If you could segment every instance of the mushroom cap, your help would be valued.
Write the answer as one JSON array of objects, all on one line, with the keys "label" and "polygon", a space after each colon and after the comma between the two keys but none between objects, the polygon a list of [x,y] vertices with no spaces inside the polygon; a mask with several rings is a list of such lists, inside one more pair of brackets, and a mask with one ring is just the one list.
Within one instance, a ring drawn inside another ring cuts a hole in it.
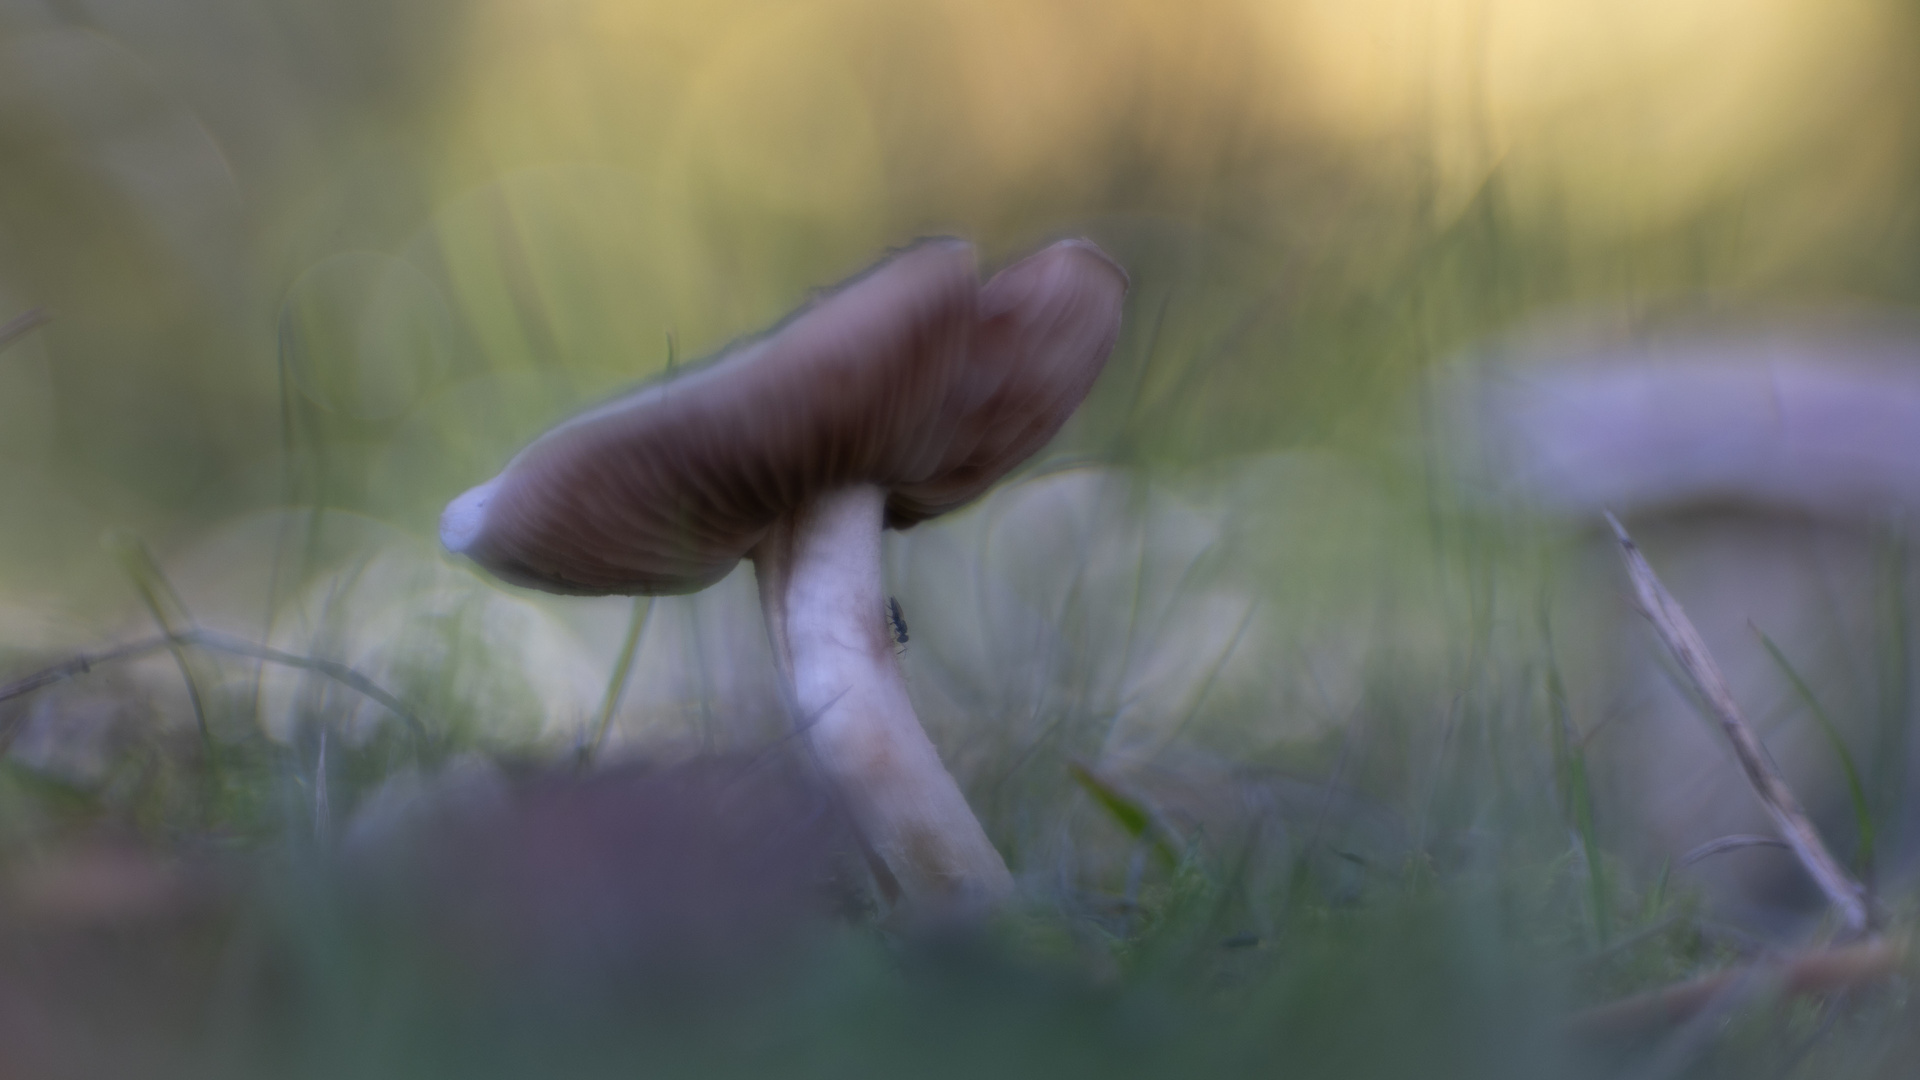
[{"label": "mushroom cap", "polygon": [[719,580],[764,537],[770,526],[820,492],[861,483],[889,490],[888,524],[904,527],[972,500],[1051,437],[1088,391],[1117,335],[1126,276],[1089,242],[1056,244],[979,286],[971,244],[944,237],[911,245],[806,305],[768,333],[566,421],[529,444],[498,476],[454,499],[441,517],[442,542],[511,582],[565,594],[671,594],[697,591]]},{"label": "mushroom cap", "polygon": [[1117,339],[1129,279],[1121,267],[1089,240],[1060,241],[996,274],[980,291],[972,355],[962,374],[963,405],[940,464],[924,478],[893,484],[887,506],[887,525],[900,529],[964,506],[1049,442],[1090,391]]}]

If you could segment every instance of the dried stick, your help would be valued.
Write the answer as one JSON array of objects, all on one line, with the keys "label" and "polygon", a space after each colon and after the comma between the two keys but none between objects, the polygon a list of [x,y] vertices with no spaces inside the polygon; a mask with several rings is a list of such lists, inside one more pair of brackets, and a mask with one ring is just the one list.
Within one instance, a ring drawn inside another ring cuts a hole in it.
[{"label": "dried stick", "polygon": [[1684,1021],[1697,1014],[1736,985],[1756,977],[1769,978],[1784,997],[1847,991],[1866,986],[1894,975],[1905,961],[1905,943],[1877,939],[1836,948],[1810,950],[1770,962],[1731,968],[1639,994],[1577,1013],[1568,1026],[1568,1032],[1578,1038],[1593,1040],[1625,1037]]},{"label": "dried stick", "polygon": [[1620,522],[1610,512],[1605,515],[1622,548],[1627,570],[1643,609],[1667,649],[1721,725],[1748,780],[1787,843],[1839,913],[1846,931],[1855,935],[1867,932],[1871,920],[1866,891],[1829,852],[1765,747],[1742,716],[1725,679],[1690,620],[1663,586]]}]

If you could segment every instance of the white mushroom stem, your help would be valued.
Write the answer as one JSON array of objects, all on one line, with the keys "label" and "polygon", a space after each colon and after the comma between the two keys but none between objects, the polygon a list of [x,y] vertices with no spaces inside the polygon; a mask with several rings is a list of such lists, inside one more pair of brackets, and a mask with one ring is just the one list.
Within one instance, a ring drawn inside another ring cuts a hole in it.
[{"label": "white mushroom stem", "polygon": [[914,903],[989,905],[1012,892],[1012,877],[916,718],[885,620],[881,541],[886,492],[865,484],[817,497],[777,524],[752,554],[773,652],[791,689],[796,716],[823,770],[839,788],[873,858],[885,869],[882,884]]}]

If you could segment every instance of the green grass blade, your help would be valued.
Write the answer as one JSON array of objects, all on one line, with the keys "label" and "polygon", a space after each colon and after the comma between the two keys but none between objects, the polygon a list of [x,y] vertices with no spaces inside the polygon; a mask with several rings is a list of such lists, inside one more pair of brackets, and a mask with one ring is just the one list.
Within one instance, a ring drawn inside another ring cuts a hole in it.
[{"label": "green grass blade", "polygon": [[1149,842],[1158,859],[1169,869],[1180,864],[1180,854],[1168,839],[1167,830],[1160,827],[1152,810],[1086,765],[1077,761],[1070,761],[1067,766],[1069,773],[1133,840]]},{"label": "green grass blade", "polygon": [[633,606],[627,632],[607,686],[593,737],[581,750],[580,762],[583,766],[591,763],[605,741],[610,728],[611,721],[626,687],[639,644],[652,610],[650,598],[636,595],[633,600]]},{"label": "green grass blade", "polygon": [[1566,821],[1579,839],[1587,869],[1589,896],[1597,943],[1604,948],[1609,943],[1611,920],[1609,893],[1604,857],[1598,838],[1590,783],[1584,755],[1584,741],[1574,727],[1564,683],[1554,655],[1550,623],[1543,604],[1540,616],[1541,635],[1546,648],[1545,681],[1554,762]]},{"label": "green grass blade", "polygon": [[140,538],[128,532],[115,530],[105,536],[106,547],[121,564],[145,607],[168,640],[168,647],[182,676],[208,763],[208,774],[215,790],[219,790],[220,769],[219,752],[213,736],[203,693],[183,642],[195,632],[196,627],[182,600],[165,577],[151,551]]},{"label": "green grass blade", "polygon": [[1828,741],[1843,771],[1858,830],[1861,869],[1870,868],[1873,862],[1875,847],[1875,829],[1872,810],[1854,760],[1839,730],[1809,685],[1799,674],[1776,643],[1755,625],[1749,623],[1750,627],[1814,718]]}]

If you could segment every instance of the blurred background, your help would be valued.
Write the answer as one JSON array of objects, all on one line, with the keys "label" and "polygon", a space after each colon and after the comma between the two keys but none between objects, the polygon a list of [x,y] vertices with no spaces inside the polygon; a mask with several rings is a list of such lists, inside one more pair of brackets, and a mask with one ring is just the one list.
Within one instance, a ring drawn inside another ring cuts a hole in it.
[{"label": "blurred background", "polygon": [[28,611],[93,611],[103,528],[133,528],[166,557],[245,513],[323,504],[429,538],[439,506],[567,410],[758,329],[890,246],[926,232],[959,232],[1001,262],[1061,233],[1086,233],[1117,253],[1136,279],[1127,335],[1070,448],[1108,462],[1179,469],[1270,449],[1334,446],[1363,453],[1397,431],[1399,399],[1433,361],[1543,313],[1568,312],[1636,331],[1686,313],[1903,305],[1915,289],[1911,13],[1896,3],[1620,4],[1214,2],[1195,5],[720,3],[693,12],[640,3],[235,4],[12,1],[1,11],[0,120],[5,141],[0,310],[46,309],[53,321],[10,347],[1,366],[7,604]]},{"label": "blurred background", "polygon": [[[619,751],[756,746],[781,730],[747,570],[698,598],[559,600],[499,587],[438,551],[438,511],[560,417],[674,365],[710,355],[916,235],[953,232],[976,241],[989,270],[1063,234],[1093,237],[1133,276],[1125,332],[1094,394],[1055,446],[977,507],[890,540],[890,573],[913,634],[904,659],[927,723],[1017,869],[1122,882],[1130,848],[1096,856],[1098,799],[1062,808],[1066,762],[1100,762],[1198,823],[1260,811],[1326,823],[1335,787],[1361,800],[1332,817],[1385,866],[1451,828],[1453,858],[1472,862],[1493,820],[1562,846],[1572,825],[1564,736],[1645,712],[1687,713],[1631,630],[1612,556],[1585,542],[1599,507],[1493,506],[1454,482],[1453,380],[1489,354],[1508,364],[1622,348],[1642,360],[1702,334],[1813,334],[1815,355],[1869,327],[1890,370],[1904,370],[1920,274],[1920,21],[1895,1],[1196,0],[1192,2],[723,0],[695,5],[612,0],[0,0],[0,323],[39,310],[47,319],[0,345],[0,655],[15,672],[153,632],[154,612],[306,658],[343,662],[393,693],[432,735],[435,761],[472,747],[558,757],[590,743],[604,713]],[[393,710],[333,678],[243,657],[161,655],[9,705],[14,766],[163,822],[184,814],[180,783],[126,760],[166,730],[278,745],[299,798],[241,794],[244,822],[349,819],[403,762]],[[1882,824],[1899,817],[1910,703],[1903,535],[1875,510],[1845,543],[1793,533],[1744,564],[1699,551],[1710,641],[1758,658],[1747,678],[1784,739],[1826,746],[1787,677],[1758,650],[1743,597],[1819,550],[1852,577],[1783,599],[1772,630],[1876,772],[1866,796]],[[1629,850],[1654,829],[1637,765],[1600,784],[1598,820]],[[1863,828],[1826,752],[1805,773],[1841,829]],[[608,705],[628,627],[641,630],[632,673]],[[368,755],[321,770],[323,733]],[[1644,874],[1707,835],[1654,843]],[[1608,919],[1603,891],[1579,885],[1590,923]]]},{"label": "blurred background", "polygon": [[[758,329],[891,246],[930,232],[972,237],[991,268],[1061,234],[1091,235],[1134,277],[1125,334],[1094,396],[1052,451],[989,505],[899,538],[892,559],[932,724],[991,758],[1011,721],[962,726],[982,709],[1044,714],[1046,683],[1100,723],[1074,752],[1152,751],[1219,720],[1213,747],[1237,755],[1337,727],[1386,665],[1442,714],[1474,652],[1459,626],[1536,620],[1487,607],[1506,523],[1452,516],[1460,500],[1436,475],[1435,371],[1496,342],[1635,344],[1684,328],[1896,320],[1920,289],[1913,14],[1896,3],[1521,4],[1497,2],[1043,4],[442,2],[415,5],[11,0],[0,17],[0,318],[45,313],[0,354],[0,645],[28,661],[142,631],[150,619],[105,533],[147,551],[187,619],[399,680],[440,724],[553,747],[585,738],[600,710],[632,610],[625,600],[555,601],[489,585],[436,552],[438,509],[571,410]],[[767,730],[713,731],[767,709],[764,649],[744,571],[708,597],[662,601],[649,619],[613,738],[748,742]],[[222,672],[241,717],[285,739],[315,709],[381,713],[363,697],[255,670]],[[153,701],[178,720],[191,703],[159,657]]]}]

